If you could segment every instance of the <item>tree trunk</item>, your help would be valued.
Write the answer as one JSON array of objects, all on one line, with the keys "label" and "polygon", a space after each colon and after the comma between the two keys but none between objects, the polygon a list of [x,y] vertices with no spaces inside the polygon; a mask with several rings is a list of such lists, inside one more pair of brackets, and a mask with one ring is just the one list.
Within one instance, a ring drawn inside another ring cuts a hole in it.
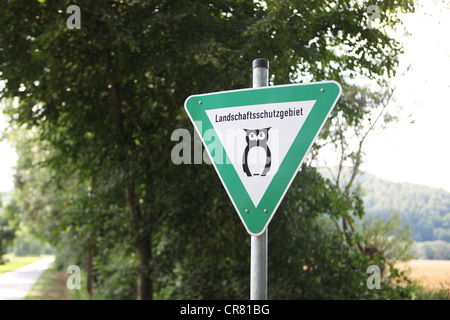
[{"label": "tree trunk", "polygon": [[91,248],[89,248],[87,254],[87,264],[86,268],[87,278],[86,283],[87,281],[87,292],[88,292],[90,296],[92,293],[93,273],[93,249]]},{"label": "tree trunk", "polygon": [[151,300],[153,295],[152,281],[151,274],[151,269],[150,265],[152,252],[151,249],[151,241],[149,236],[148,239],[144,239],[148,237],[143,237],[139,240],[138,249],[138,268],[137,293],[137,300]]},{"label": "tree trunk", "polygon": [[138,264],[137,296],[137,300],[152,300],[153,292],[151,276],[151,265],[150,267],[152,256],[151,233],[146,231],[150,228],[141,228],[142,218],[141,210],[137,202],[136,202],[134,186],[129,177],[127,180],[126,193],[126,197],[134,234],[137,242]]},{"label": "tree trunk", "polygon": [[[93,230],[89,230],[87,234],[88,242],[86,269],[87,277],[87,291],[90,295],[92,294],[93,274],[93,268],[94,246],[94,242],[91,238],[92,236]],[[92,196],[94,194],[95,180],[94,176],[91,177],[90,185],[89,206],[91,206]]]},{"label": "tree trunk", "polygon": [[[130,173],[129,162],[125,161],[124,170],[127,175],[125,182],[125,191],[127,204],[129,211],[133,232],[135,236],[137,246],[138,266],[137,293],[137,300],[152,300],[153,294],[151,271],[152,247],[151,238],[152,236],[150,231],[147,231],[152,227],[147,226],[142,214],[140,206],[137,200],[134,181],[129,175]],[[111,87],[112,108],[113,119],[116,128],[119,135],[120,139],[124,139],[123,115],[121,109],[121,104],[118,84],[113,80]],[[128,158],[125,153],[125,158]]]}]

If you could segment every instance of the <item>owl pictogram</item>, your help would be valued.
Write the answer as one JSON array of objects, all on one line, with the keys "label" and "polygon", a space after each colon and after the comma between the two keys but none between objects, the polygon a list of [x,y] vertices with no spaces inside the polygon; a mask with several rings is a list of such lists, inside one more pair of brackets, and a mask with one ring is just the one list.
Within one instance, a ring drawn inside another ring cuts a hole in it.
[{"label": "owl pictogram", "polygon": [[269,135],[268,135],[270,127],[269,128],[259,129],[243,129],[246,133],[246,140],[247,144],[243,156],[243,170],[248,177],[255,176],[265,176],[270,169],[271,165],[271,153],[268,144]]}]

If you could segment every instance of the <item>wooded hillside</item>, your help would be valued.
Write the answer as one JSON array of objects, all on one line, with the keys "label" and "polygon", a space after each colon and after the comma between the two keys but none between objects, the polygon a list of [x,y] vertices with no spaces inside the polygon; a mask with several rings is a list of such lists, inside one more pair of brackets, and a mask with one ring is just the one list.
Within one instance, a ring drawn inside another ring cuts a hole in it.
[{"label": "wooded hillside", "polygon": [[[409,224],[413,231],[412,236],[416,242],[442,240],[450,243],[450,193],[443,189],[439,189],[417,184],[394,182],[386,180],[365,172],[361,172],[356,178],[353,186],[361,188],[365,211],[367,214],[380,215],[385,217],[391,212],[399,212],[404,226]],[[333,180],[337,168],[319,168],[318,171],[326,178]],[[344,169],[343,172],[344,180],[350,174],[350,170]]]}]

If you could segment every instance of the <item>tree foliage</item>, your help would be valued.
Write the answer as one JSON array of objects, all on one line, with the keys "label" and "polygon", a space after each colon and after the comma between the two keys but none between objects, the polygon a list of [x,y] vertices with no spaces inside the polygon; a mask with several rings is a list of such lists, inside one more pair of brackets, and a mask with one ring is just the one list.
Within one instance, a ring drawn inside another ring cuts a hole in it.
[{"label": "tree foliage", "polygon": [[15,230],[11,227],[6,219],[0,216],[0,264],[4,264],[5,260],[4,256],[7,252],[8,248],[12,243],[14,239],[15,235]]},{"label": "tree foliage", "polygon": [[[182,127],[192,128],[183,109],[183,101],[191,94],[249,87],[251,60],[263,56],[271,62],[272,83],[287,84],[303,78],[316,80],[331,79],[339,81],[348,90],[347,77],[358,75],[380,80],[394,73],[401,45],[387,35],[386,29],[398,24],[397,10],[413,10],[412,1],[385,1],[379,4],[384,14],[378,29],[367,29],[367,2],[340,1],[335,4],[324,1],[160,1],[11,1],[1,0],[0,23],[5,31],[0,36],[0,78],[7,83],[0,96],[7,98],[20,97],[18,106],[9,101],[12,133],[15,126],[31,130],[32,136],[17,140],[21,161],[18,170],[18,185],[23,200],[22,209],[40,234],[57,247],[61,266],[82,262],[88,273],[88,289],[110,298],[246,298],[248,294],[248,238],[211,167],[204,165],[177,166],[170,161],[172,130]],[[344,219],[348,221],[363,213],[358,195],[330,184],[311,168],[304,165],[270,227],[270,298],[331,298],[377,296],[363,288],[368,258],[352,248],[353,235],[347,234],[345,242],[341,234],[318,223],[319,218]],[[352,125],[362,118],[344,98],[333,111],[332,118],[343,117]],[[65,9],[70,3],[81,7],[81,29],[67,29]],[[330,126],[320,135],[324,140],[334,130]]]}]

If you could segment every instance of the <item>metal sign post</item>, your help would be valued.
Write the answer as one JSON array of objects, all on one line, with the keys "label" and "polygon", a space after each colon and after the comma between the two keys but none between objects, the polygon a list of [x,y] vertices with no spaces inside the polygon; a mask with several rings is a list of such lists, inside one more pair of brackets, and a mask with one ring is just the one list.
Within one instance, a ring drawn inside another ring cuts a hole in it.
[{"label": "metal sign post", "polygon": [[251,245],[250,280],[250,300],[267,300],[267,275],[268,253],[268,228],[259,236],[251,236]]},{"label": "metal sign post", "polygon": [[[267,300],[267,276],[268,254],[268,228],[259,236],[251,236],[251,250],[250,273],[250,300]],[[265,59],[255,59],[252,64],[253,70],[253,88],[264,87],[269,85],[269,61]]]}]

